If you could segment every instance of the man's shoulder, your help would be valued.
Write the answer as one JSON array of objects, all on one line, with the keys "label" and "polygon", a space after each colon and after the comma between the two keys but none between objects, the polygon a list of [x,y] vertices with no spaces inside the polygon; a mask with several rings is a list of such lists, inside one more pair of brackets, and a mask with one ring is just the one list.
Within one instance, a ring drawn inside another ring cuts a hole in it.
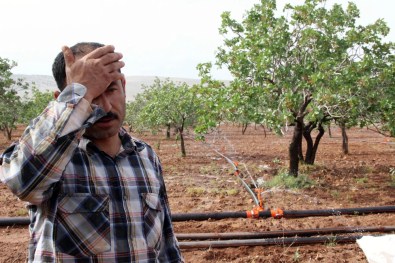
[{"label": "man's shoulder", "polygon": [[141,139],[133,136],[130,136],[132,141],[137,147],[137,149],[142,148],[142,149],[146,147],[152,148],[151,147],[148,143]]},{"label": "man's shoulder", "polygon": [[156,155],[155,151],[154,150],[150,144],[141,139],[132,137],[133,142],[136,146],[137,151],[140,152],[144,150],[145,150],[151,154],[152,155]]},{"label": "man's shoulder", "polygon": [[135,146],[138,152],[140,152],[144,150],[145,149],[149,151],[154,152],[152,148],[148,143],[141,139],[132,135],[125,130],[123,129],[121,129],[120,133],[121,137],[125,138],[125,137],[131,142],[133,146]]}]

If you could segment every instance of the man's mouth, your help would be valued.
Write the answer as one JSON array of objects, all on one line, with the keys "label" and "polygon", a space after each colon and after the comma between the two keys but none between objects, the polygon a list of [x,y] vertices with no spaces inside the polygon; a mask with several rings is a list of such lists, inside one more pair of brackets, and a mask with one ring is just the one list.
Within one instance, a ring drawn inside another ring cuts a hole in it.
[{"label": "man's mouth", "polygon": [[102,123],[109,122],[113,120],[117,119],[117,118],[116,114],[110,112],[105,116],[104,116],[97,121],[98,122]]},{"label": "man's mouth", "polygon": [[114,118],[107,117],[103,117],[101,118],[96,122],[102,122],[100,123],[104,122],[108,122],[112,120],[114,120]]}]

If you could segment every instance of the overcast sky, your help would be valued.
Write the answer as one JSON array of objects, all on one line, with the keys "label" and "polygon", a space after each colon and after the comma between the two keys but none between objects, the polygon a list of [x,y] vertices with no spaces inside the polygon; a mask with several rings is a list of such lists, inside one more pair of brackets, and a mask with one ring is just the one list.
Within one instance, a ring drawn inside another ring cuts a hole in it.
[{"label": "overcast sky", "polygon": [[[1,15],[0,40],[0,57],[16,61],[19,65],[12,70],[14,74],[30,74],[51,75],[51,66],[54,58],[60,50],[62,45],[71,45],[83,41],[92,41],[115,45],[116,50],[123,53],[126,65],[123,71],[127,76],[152,76],[197,78],[196,64],[203,62],[214,61],[216,48],[222,44],[222,39],[218,32],[220,24],[220,14],[225,11],[231,11],[233,17],[240,20],[245,12],[260,0],[69,0],[65,1],[51,0],[1,0],[0,5]],[[395,0],[354,0],[361,12],[361,24],[365,25],[373,22],[379,18],[383,18],[392,30],[387,40],[395,41]],[[303,0],[277,0],[278,8],[282,10],[284,3],[303,3]],[[215,73],[215,78],[230,79],[229,73],[223,70]],[[329,0],[333,2],[347,4],[347,0]]]}]

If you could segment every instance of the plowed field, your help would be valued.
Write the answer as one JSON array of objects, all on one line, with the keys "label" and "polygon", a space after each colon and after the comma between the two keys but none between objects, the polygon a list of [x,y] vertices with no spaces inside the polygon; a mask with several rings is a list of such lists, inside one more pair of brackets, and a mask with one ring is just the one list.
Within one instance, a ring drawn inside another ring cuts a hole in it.
[{"label": "plowed field", "polygon": [[[143,139],[152,145],[161,159],[172,213],[242,211],[249,210],[255,205],[250,195],[233,174],[234,170],[221,154],[238,163],[246,182],[251,185],[250,177],[259,182],[270,180],[276,174],[288,166],[288,148],[292,131],[281,137],[266,131],[266,135],[262,127],[249,127],[243,136],[240,127],[224,124],[219,130],[208,135],[205,143],[194,141],[192,134],[187,135],[186,142],[187,157],[182,158],[180,152],[180,142],[174,139],[166,140],[163,134],[132,134],[136,137]],[[331,138],[327,132],[322,139],[318,150],[315,165],[311,166],[302,165],[299,170],[315,183],[309,187],[301,189],[265,188],[262,195],[265,208],[281,208],[285,210],[303,210],[337,208],[346,208],[395,205],[395,171],[390,169],[395,168],[395,141],[366,129],[352,129],[348,131],[350,155],[342,155],[340,130],[333,126]],[[247,246],[216,248],[191,248],[182,250],[186,262],[331,262],[367,262],[365,256],[356,243],[341,244],[333,242],[323,244],[260,246]],[[295,219],[247,219],[243,218],[199,221],[173,222],[176,233],[210,233],[259,232],[263,231],[339,227],[395,226],[395,213],[383,214],[330,216]],[[29,234],[26,226],[9,226],[0,228],[0,262],[25,262]],[[4,185],[0,184],[0,217],[26,216],[25,204],[13,196]],[[0,151],[11,143],[0,136]],[[13,139],[17,140],[23,130],[21,126],[16,132]]]}]

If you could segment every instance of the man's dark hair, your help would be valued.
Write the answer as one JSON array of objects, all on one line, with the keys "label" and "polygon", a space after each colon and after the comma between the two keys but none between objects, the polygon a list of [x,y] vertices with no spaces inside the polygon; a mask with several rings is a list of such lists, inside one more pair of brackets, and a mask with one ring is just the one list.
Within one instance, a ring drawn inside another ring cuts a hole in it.
[{"label": "man's dark hair", "polygon": [[[56,57],[53,63],[52,68],[52,72],[56,82],[58,89],[61,91],[65,88],[67,83],[66,79],[65,64],[65,60],[62,52],[60,52]],[[93,42],[81,42],[76,44],[71,47],[70,48],[73,53],[75,57],[84,55],[100,47],[103,47],[104,45],[99,43]]]}]

